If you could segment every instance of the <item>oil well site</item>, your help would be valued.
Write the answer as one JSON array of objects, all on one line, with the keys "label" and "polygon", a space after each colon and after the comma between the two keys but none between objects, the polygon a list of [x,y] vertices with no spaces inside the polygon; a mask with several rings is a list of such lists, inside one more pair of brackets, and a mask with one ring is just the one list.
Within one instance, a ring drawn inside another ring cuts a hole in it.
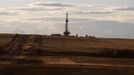
[{"label": "oil well site", "polygon": [[98,38],[93,36],[89,36],[87,35],[83,37],[78,36],[77,34],[73,36],[72,37],[70,30],[69,32],[68,24],[69,20],[68,19],[68,13],[66,13],[66,18],[65,31],[61,34],[44,35],[28,34],[0,34],[0,75],[134,75],[134,39],[129,39],[109,38]]}]

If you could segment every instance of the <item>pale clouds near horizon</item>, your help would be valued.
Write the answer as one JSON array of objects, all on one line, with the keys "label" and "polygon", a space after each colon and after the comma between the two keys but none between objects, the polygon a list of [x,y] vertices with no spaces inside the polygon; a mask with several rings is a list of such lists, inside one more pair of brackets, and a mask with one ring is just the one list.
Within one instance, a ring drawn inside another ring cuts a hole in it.
[{"label": "pale clouds near horizon", "polygon": [[76,34],[83,35],[83,36],[87,34],[89,35],[93,35],[98,37],[102,37],[127,38],[134,38],[134,5],[134,1],[132,0],[3,0],[5,1],[0,1],[0,32],[3,33],[9,33],[7,32],[14,33],[25,33],[42,34],[61,33],[61,35],[64,31],[65,16],[65,12],[69,12],[69,18],[70,18],[69,22],[70,32],[75,35]]}]

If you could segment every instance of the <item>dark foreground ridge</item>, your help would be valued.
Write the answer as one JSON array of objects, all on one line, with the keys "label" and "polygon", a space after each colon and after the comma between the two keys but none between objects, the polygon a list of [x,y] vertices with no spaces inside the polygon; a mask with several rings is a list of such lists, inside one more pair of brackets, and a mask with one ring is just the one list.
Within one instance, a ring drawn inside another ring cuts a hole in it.
[{"label": "dark foreground ridge", "polygon": [[128,50],[111,50],[107,49],[101,50],[91,50],[86,52],[82,51],[63,51],[53,50],[53,51],[38,49],[29,49],[29,51],[24,53],[27,55],[31,55],[44,56],[87,56],[92,57],[90,56],[95,57],[106,57],[121,58],[134,58],[134,51]]},{"label": "dark foreground ridge", "polygon": [[[82,57],[80,56],[76,57],[70,56],[72,57],[58,56],[45,56],[41,57],[37,56],[25,56],[26,58],[22,58],[23,56],[17,56],[11,57],[11,55],[9,59],[9,57],[7,58],[0,59],[0,75],[133,75],[134,73],[134,62],[133,64],[134,59],[120,59],[110,58],[86,57]],[[2,62],[6,62],[8,64],[3,63],[2,65]],[[17,57],[21,57],[21,58],[17,58]]]},{"label": "dark foreground ridge", "polygon": [[[94,68],[90,66],[86,67],[88,66],[71,65],[47,65],[45,66],[10,66],[8,69],[4,70],[6,69],[1,70],[0,75],[132,75],[134,74],[132,70],[134,69],[131,68],[125,69],[115,68],[117,67],[113,68],[106,68],[108,67],[104,68],[106,67],[102,68],[103,67]],[[4,65],[3,67],[5,67]]]}]

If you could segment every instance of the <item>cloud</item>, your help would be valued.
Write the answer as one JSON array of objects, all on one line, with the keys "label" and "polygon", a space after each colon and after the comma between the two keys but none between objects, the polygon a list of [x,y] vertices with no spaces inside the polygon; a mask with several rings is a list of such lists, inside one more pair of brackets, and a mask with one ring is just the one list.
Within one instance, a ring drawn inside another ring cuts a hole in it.
[{"label": "cloud", "polygon": [[56,17],[58,18],[34,18],[28,19],[34,21],[40,20],[43,21],[43,20],[48,21],[63,21],[64,23],[65,18],[60,18]]},{"label": "cloud", "polygon": [[73,23],[70,23],[69,25],[71,33],[72,31],[75,35],[77,33],[81,35],[86,35],[86,34],[90,35],[94,35],[100,37],[114,37],[118,38],[116,37],[121,38],[132,38],[134,37],[133,34],[134,36],[133,30],[134,24],[130,23],[123,23],[112,21],[102,21],[87,19],[88,20],[84,19],[82,20],[81,18],[79,22],[79,20],[77,20]]},{"label": "cloud", "polygon": [[134,11],[134,7],[121,7],[123,8],[118,8],[114,10],[125,11]]},{"label": "cloud", "polygon": [[71,13],[78,14],[110,14],[114,12],[110,11],[74,11]]},{"label": "cloud", "polygon": [[75,7],[77,5],[68,4],[58,3],[50,2],[44,3],[46,2],[41,2],[39,3],[35,3],[32,5],[39,6],[43,6],[47,7],[45,6],[50,7]]},{"label": "cloud", "polygon": [[47,3],[43,2],[37,3],[38,2],[30,4],[29,3],[28,7],[21,7],[15,8],[13,9],[18,10],[31,11],[42,11],[46,10],[44,11],[57,10],[63,10],[67,8],[75,7],[75,5],[69,4],[58,3],[46,2]]},{"label": "cloud", "polygon": [[0,8],[0,16],[15,16],[19,14],[21,12],[14,10],[7,9],[3,8]]},{"label": "cloud", "polygon": [[[60,17],[57,17],[53,18],[31,18],[27,20],[32,21],[47,21],[45,22],[50,21],[56,23],[65,23],[66,18],[61,18],[63,17],[58,18]],[[88,21],[93,19],[88,18],[69,18],[69,23],[82,22],[88,22]]]},{"label": "cloud", "polygon": [[[87,34],[89,35],[93,35],[99,37],[111,37],[126,38],[132,38],[134,37],[133,34],[134,36],[133,30],[134,24],[130,23],[123,23],[112,21],[105,21],[93,20],[86,18],[71,18],[70,21],[72,22],[69,22],[69,29],[72,34],[73,35],[78,34],[84,36]],[[48,30],[46,31],[50,33],[44,33],[47,34],[58,33],[62,33],[64,32],[65,20],[61,18],[53,18],[52,17],[53,21],[52,19],[51,21],[51,18],[41,18],[41,19],[38,20],[42,20],[40,22],[44,22],[44,29],[42,29],[42,31],[44,30]],[[38,24],[36,25],[43,25],[42,23]],[[54,22],[53,19],[54,20],[57,21],[58,22]],[[47,25],[45,22],[49,22]],[[52,30],[51,28],[52,26]],[[40,32],[42,33],[44,32]]]},{"label": "cloud", "polygon": [[41,11],[54,10],[62,10],[62,8],[49,8],[37,7],[20,7],[22,8],[18,8],[14,9],[17,10],[30,11]]},{"label": "cloud", "polygon": [[18,15],[16,13],[4,12],[0,12],[0,15]]},{"label": "cloud", "polygon": [[0,11],[0,15],[9,15],[7,16],[14,15],[18,15],[18,12],[13,11],[15,12],[7,11]]},{"label": "cloud", "polygon": [[[73,35],[78,34],[84,36],[87,34],[88,35],[93,35],[99,37],[115,37],[130,38],[134,38],[133,27],[134,29],[134,24],[130,23],[124,23],[112,21],[106,21],[94,20],[87,18],[70,18],[69,21],[69,29],[72,34]],[[20,30],[23,30],[25,34],[26,33],[32,33],[36,34],[34,33],[43,34],[49,34],[47,35],[54,33],[61,33],[61,35],[64,31],[65,22],[65,18],[58,18],[60,17],[54,18],[36,18],[35,17],[31,18],[32,19],[25,21],[27,22],[23,22],[17,21],[8,23],[6,22],[5,24],[1,24],[2,26],[0,28],[0,32],[20,32],[15,30],[17,29]]]}]

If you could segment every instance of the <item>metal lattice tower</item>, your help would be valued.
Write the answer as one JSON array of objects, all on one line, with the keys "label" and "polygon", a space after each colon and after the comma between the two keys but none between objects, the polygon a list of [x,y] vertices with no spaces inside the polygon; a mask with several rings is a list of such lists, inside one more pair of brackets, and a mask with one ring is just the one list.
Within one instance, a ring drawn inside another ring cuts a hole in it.
[{"label": "metal lattice tower", "polygon": [[66,20],[65,29],[64,36],[69,36],[70,33],[68,27],[68,21],[69,23],[68,17],[68,13],[66,13]]}]

